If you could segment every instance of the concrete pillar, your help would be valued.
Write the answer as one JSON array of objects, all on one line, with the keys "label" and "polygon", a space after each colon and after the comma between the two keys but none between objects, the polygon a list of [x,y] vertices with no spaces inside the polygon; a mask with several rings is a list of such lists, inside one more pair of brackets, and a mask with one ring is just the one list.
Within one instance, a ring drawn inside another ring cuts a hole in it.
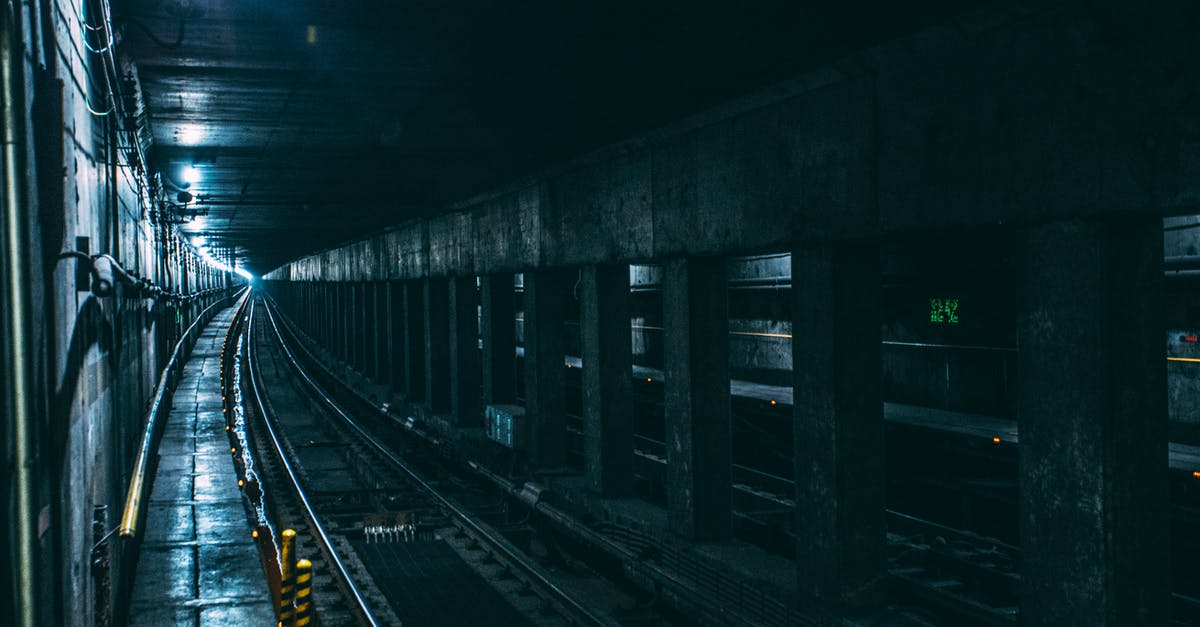
[{"label": "concrete pillar", "polygon": [[323,343],[325,348],[332,353],[333,349],[334,331],[336,323],[336,318],[334,306],[334,300],[335,296],[333,285],[329,282],[324,282],[321,284],[322,296],[321,311],[323,331]]},{"label": "concrete pillar", "polygon": [[732,536],[731,443],[728,301],[724,258],[681,258],[669,261],[665,269],[663,299],[666,378],[664,391],[667,447],[667,481],[668,525],[672,531],[687,538],[702,541],[727,539]]},{"label": "concrete pillar", "polygon": [[386,352],[387,301],[383,282],[375,281],[370,284],[372,308],[371,313],[371,344],[369,352],[371,377],[377,382],[386,384],[387,380],[383,362]]},{"label": "concrete pillar", "polygon": [[349,353],[346,360],[350,364],[350,368],[361,371],[362,367],[362,283],[348,283],[350,294],[348,317],[349,321],[349,334],[347,344]]},{"label": "concrete pillar", "polygon": [[370,353],[372,357],[372,376],[377,383],[388,385],[390,379],[387,360],[389,345],[388,331],[389,317],[389,311],[388,294],[385,283],[377,281],[372,283],[373,298],[372,344]]},{"label": "concrete pillar", "polygon": [[424,297],[425,387],[425,401],[433,413],[447,413],[450,409],[450,353],[448,320],[449,316],[448,286],[446,280],[426,278],[422,282]]},{"label": "concrete pillar", "polygon": [[601,495],[611,497],[630,496],[633,492],[633,415],[632,394],[629,266],[622,265],[587,266],[582,270],[581,293],[581,335],[585,470],[591,490]]},{"label": "concrete pillar", "polygon": [[797,563],[801,594],[834,608],[853,613],[876,607],[886,600],[886,584],[884,499],[885,481],[881,387],[880,315],[881,289],[878,245],[816,244],[799,247],[792,255],[794,409]]},{"label": "concrete pillar", "polygon": [[405,313],[404,284],[397,282],[388,282],[386,286],[388,306],[388,322],[389,382],[393,389],[401,391],[405,390],[407,378],[407,365],[405,359]]},{"label": "concrete pillar", "polygon": [[530,462],[535,469],[561,468],[566,464],[564,332],[564,308],[565,273],[559,269],[542,269],[524,273],[525,322],[524,327],[525,350],[524,355],[526,414],[530,429]]},{"label": "concrete pillar", "polygon": [[483,341],[483,386],[484,402],[488,404],[511,404],[516,402],[515,313],[515,293],[512,275],[480,276],[481,318],[480,322]]},{"label": "concrete pillar", "polygon": [[358,284],[360,297],[358,310],[356,314],[361,326],[357,334],[358,342],[358,365],[360,372],[369,377],[373,376],[374,315],[374,297],[373,284],[369,282],[362,282]]},{"label": "concrete pillar", "polygon": [[421,401],[425,399],[425,353],[424,326],[425,314],[423,285],[417,281],[409,281],[404,284],[404,354],[406,379],[405,392],[409,401]]},{"label": "concrete pillar", "polygon": [[339,301],[338,305],[339,339],[338,353],[340,360],[344,363],[348,362],[351,354],[350,348],[351,340],[351,311],[350,286],[345,283],[337,283]]},{"label": "concrete pillar", "polygon": [[312,338],[314,334],[312,324],[314,319],[312,309],[312,284],[306,282],[300,285],[301,303],[301,309],[300,313],[304,332]]},{"label": "concrete pillar", "polygon": [[1027,625],[1167,625],[1170,589],[1165,351],[1163,336],[1162,237],[1160,218],[1131,218],[1113,222],[1069,221],[1028,228],[1018,237],[1018,389],[1022,567],[1021,623]]},{"label": "concrete pillar", "polygon": [[478,341],[478,309],[479,299],[474,276],[449,278],[449,319],[450,387],[451,411],[461,426],[478,426],[482,425],[481,390],[481,358]]}]

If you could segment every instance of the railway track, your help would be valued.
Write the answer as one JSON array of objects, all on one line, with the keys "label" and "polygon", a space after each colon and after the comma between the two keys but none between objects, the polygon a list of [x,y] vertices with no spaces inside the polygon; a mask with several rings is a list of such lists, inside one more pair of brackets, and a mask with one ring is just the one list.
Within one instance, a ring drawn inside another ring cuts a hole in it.
[{"label": "railway track", "polygon": [[[471,475],[489,474],[478,467],[464,468],[446,444],[418,425],[406,424],[366,394],[350,388],[336,371],[303,345],[303,337],[272,312],[266,312],[266,323],[286,354],[285,361],[298,369],[309,388],[320,391],[314,402],[341,417],[342,438],[357,441],[353,456],[366,462],[362,474],[390,467],[392,474],[377,478],[367,492],[383,499],[398,498],[386,488],[417,479],[409,500],[420,494],[443,494],[426,506],[426,516],[473,551],[484,554],[476,566],[501,564],[508,577],[518,570],[507,561],[522,551],[496,551],[474,526],[459,521],[488,518],[490,530],[502,529],[500,546],[512,547],[509,538],[530,532],[511,516],[513,508]],[[888,511],[888,555],[893,604],[910,617],[936,624],[1011,625],[1017,621],[1020,549],[995,539],[948,527],[893,511]],[[721,574],[698,572],[685,554],[672,551],[630,529],[600,523],[584,533],[594,535],[607,552],[621,559],[639,559],[643,580],[673,583],[699,593],[698,603],[706,601],[736,606],[748,592],[710,585]],[[781,511],[791,511],[788,480],[742,467],[744,483],[734,488],[747,493],[747,503],[768,502]],[[758,598],[756,614],[742,617],[749,624],[814,624],[789,604]],[[601,622],[568,618],[569,613],[554,605],[554,594],[544,599],[540,614],[559,615],[565,622],[581,624],[665,624],[670,621],[652,609],[637,620],[612,621],[609,616],[597,617]],[[1176,616],[1195,617],[1197,601],[1175,595]],[[531,508],[553,520],[556,514],[540,502]],[[661,461],[639,450],[648,466],[657,467]],[[521,486],[508,484],[501,492],[511,495],[521,492]],[[735,515],[750,521],[758,511],[739,511]],[[285,347],[284,335],[290,335],[298,356]],[[505,485],[503,480],[492,475],[486,483]],[[521,583],[527,594],[537,583]],[[423,440],[422,446],[413,446],[413,440]]]},{"label": "railway track", "polygon": [[[411,552],[445,544],[466,567],[483,576],[513,612],[489,617],[490,624],[579,625],[616,625],[624,623],[615,617],[638,600],[579,563],[569,569],[545,567],[515,544],[531,536],[526,514],[511,505],[508,498],[464,469],[456,469],[432,447],[397,438],[369,415],[356,415],[344,402],[329,394],[290,348],[270,307],[257,299],[245,311],[243,329],[233,347],[238,361],[227,385],[245,392],[234,410],[234,441],[243,438],[249,451],[247,477],[262,488],[261,505],[254,508],[273,538],[286,526],[297,530],[297,555],[313,554],[316,613],[322,625],[454,624],[453,616],[434,617],[414,611],[411,591],[396,585],[385,557],[405,563],[414,559]],[[475,598],[458,598],[459,609],[481,601]],[[455,599],[445,599],[444,609],[455,610]],[[654,624],[672,624],[656,617]]]}]

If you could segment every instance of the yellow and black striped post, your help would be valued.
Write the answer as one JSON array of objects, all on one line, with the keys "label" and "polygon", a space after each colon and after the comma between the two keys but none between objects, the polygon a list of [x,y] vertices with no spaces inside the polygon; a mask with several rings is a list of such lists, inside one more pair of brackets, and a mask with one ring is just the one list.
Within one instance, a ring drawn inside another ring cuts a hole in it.
[{"label": "yellow and black striped post", "polygon": [[306,627],[312,623],[313,609],[311,597],[312,579],[312,563],[306,559],[301,559],[296,562],[295,569],[295,627]]},{"label": "yellow and black striped post", "polygon": [[296,532],[292,529],[284,529],[282,533],[280,568],[281,573],[278,615],[280,625],[291,625],[293,613],[293,601],[295,589],[294,571],[293,564]]}]

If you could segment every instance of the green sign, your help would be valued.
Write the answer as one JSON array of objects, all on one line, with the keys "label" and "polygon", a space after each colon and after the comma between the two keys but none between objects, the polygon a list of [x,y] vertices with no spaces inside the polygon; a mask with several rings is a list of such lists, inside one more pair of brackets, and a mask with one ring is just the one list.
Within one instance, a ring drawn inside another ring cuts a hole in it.
[{"label": "green sign", "polygon": [[929,319],[931,323],[942,324],[959,324],[958,310],[959,300],[956,298],[931,298],[929,302],[930,306],[930,310]]}]

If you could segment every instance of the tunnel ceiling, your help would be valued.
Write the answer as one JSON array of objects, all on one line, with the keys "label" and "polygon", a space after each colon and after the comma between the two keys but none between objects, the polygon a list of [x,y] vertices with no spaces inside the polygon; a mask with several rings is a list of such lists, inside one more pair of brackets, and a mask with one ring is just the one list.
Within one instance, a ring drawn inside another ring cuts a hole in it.
[{"label": "tunnel ceiling", "polygon": [[952,3],[923,0],[880,7],[863,1],[811,3],[797,1],[728,3],[451,0],[411,1],[293,0],[137,0],[117,5],[116,23],[125,29],[121,50],[137,62],[154,138],[150,160],[166,177],[180,183],[189,165],[200,177],[193,187],[209,214],[182,225],[188,235],[203,235],[214,251],[230,250],[253,271],[264,272],[284,262],[410,218],[433,214],[460,200],[586,150],[633,135],[947,16]]}]

